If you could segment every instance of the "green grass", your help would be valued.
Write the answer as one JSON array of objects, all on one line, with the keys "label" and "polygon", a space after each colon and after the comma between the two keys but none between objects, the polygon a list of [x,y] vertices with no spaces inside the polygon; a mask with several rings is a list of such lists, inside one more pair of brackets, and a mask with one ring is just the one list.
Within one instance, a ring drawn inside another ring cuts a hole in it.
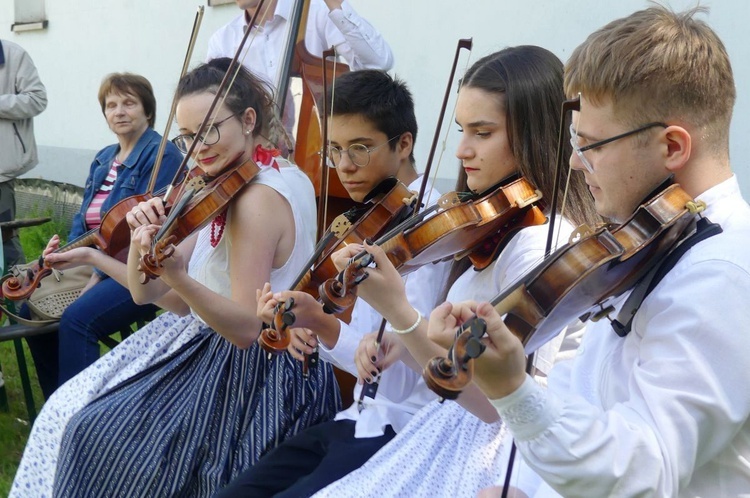
[{"label": "green grass", "polygon": [[[0,461],[0,496],[7,496],[24,448],[30,429],[29,419],[21,385],[16,355],[13,341],[0,342],[0,363],[4,377],[9,411],[0,411]],[[67,234],[67,229],[62,222],[54,220],[44,225],[20,229],[21,241],[27,260],[38,257],[51,236],[57,232],[63,239]],[[30,375],[35,405],[38,412],[43,402],[43,399],[29,350],[22,340],[28,370]],[[40,215],[33,214],[29,217],[36,217]]]}]

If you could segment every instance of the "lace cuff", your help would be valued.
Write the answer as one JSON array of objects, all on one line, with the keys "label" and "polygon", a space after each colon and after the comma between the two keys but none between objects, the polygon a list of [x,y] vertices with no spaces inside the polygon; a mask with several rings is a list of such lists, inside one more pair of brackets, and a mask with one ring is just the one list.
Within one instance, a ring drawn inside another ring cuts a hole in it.
[{"label": "lace cuff", "polygon": [[503,398],[489,401],[497,411],[503,421],[508,427],[516,439],[520,441],[534,438],[549,427],[559,416],[560,408],[553,397],[543,388],[536,383],[532,378],[527,376],[525,382],[513,393]]}]

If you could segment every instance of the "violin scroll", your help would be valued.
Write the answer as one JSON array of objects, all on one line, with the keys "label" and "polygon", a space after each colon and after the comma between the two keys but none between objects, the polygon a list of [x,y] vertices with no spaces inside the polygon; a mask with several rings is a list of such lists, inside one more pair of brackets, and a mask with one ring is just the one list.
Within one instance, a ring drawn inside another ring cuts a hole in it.
[{"label": "violin scroll", "polygon": [[258,341],[262,348],[270,355],[279,355],[284,353],[292,340],[287,330],[295,323],[296,318],[292,309],[294,305],[294,298],[289,298],[288,300],[278,303],[275,308],[275,313],[273,321],[273,327],[265,329],[259,337]]},{"label": "violin scroll", "polygon": [[486,331],[486,322],[481,319],[473,319],[467,329],[463,327],[459,330],[459,334],[446,357],[435,357],[428,362],[423,371],[423,377],[427,386],[443,399],[455,400],[473,377],[473,364],[470,360],[477,358],[483,353],[486,347],[480,340]]},{"label": "violin scroll", "polygon": [[357,297],[356,290],[357,286],[370,275],[365,269],[373,262],[373,255],[367,254],[360,258],[349,262],[346,268],[339,276],[328,279],[319,287],[319,293],[320,299],[324,306],[324,311],[330,314],[339,314],[353,305]]},{"label": "violin scroll", "polygon": [[159,278],[163,269],[162,261],[167,258],[171,257],[174,253],[175,249],[173,242],[174,237],[170,236],[157,244],[151,252],[142,256],[137,269],[141,272],[140,280],[141,284],[145,284],[150,280]]}]

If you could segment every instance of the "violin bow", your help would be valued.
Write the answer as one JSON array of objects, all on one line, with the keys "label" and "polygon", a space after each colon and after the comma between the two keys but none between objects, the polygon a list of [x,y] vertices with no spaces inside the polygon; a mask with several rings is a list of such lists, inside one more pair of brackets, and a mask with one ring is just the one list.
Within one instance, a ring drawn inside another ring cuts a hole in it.
[{"label": "violin bow", "polygon": [[466,49],[471,51],[473,46],[473,38],[467,39],[459,39],[456,50],[452,66],[448,80],[444,97],[437,123],[435,132],[426,164],[423,180],[417,200],[417,206],[420,206],[424,197],[428,178],[431,170],[439,139],[442,125],[451,91],[461,49]]},{"label": "violin bow", "polygon": [[[170,112],[168,116],[165,128],[157,153],[156,160],[152,169],[150,180],[148,186],[147,193],[153,192],[158,174],[162,161],[171,128],[173,123],[177,105],[175,96],[172,100]],[[180,75],[179,79],[183,78],[187,71],[193,51],[204,13],[205,6],[198,6],[186,53]],[[180,168],[172,182],[179,176]]]},{"label": "violin bow", "polygon": [[[473,46],[473,38],[467,39],[459,39],[447,84],[436,127],[417,199],[412,217],[416,216],[421,208],[435,155],[440,138],[440,134],[451,92],[461,50],[464,49],[471,51]],[[377,393],[380,378],[383,373],[379,373],[376,379],[370,383],[365,382],[359,396],[358,403],[358,407],[361,412],[365,396],[374,399]],[[380,351],[380,349],[385,330],[386,320],[383,318],[375,341],[376,353]]]},{"label": "violin bow", "polygon": [[[240,55],[253,29],[246,29],[244,34],[225,74],[221,81],[209,108],[195,135],[197,137],[202,137],[203,132],[215,121],[215,117],[211,116],[220,99],[222,104],[241,69]],[[185,168],[197,145],[202,140],[193,140],[184,157],[178,169],[178,174]],[[259,15],[263,12],[262,17],[264,20],[268,9],[263,9],[265,0],[259,0],[258,5],[250,21],[249,26],[255,25]],[[180,186],[180,191],[178,197],[181,197],[188,180],[188,175],[186,175]]]},{"label": "violin bow", "polygon": [[[551,253],[554,236],[554,229],[556,221],[560,184],[562,180],[564,153],[565,123],[568,113],[580,110],[580,94],[575,98],[566,100],[561,104],[560,127],[554,176],[555,180],[553,187],[552,197],[549,218],[549,224],[544,256],[546,259]],[[513,439],[511,446],[507,468],[503,487],[502,498],[507,498],[511,482],[511,476],[517,451],[517,447]],[[534,352],[527,356],[526,374],[530,374],[534,366]],[[570,174],[568,174],[566,184],[566,195],[569,182]],[[564,196],[562,209],[564,209]]]}]

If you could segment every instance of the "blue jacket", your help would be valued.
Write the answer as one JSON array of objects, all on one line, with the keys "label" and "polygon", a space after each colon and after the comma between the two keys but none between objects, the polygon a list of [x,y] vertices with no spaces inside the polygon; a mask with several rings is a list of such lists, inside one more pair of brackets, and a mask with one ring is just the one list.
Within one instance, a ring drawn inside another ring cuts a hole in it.
[{"label": "blue jacket", "polygon": [[[112,191],[103,204],[101,210],[102,214],[106,213],[111,207],[124,198],[146,192],[161,139],[161,135],[151,128],[147,128],[138,141],[135,147],[120,168]],[[110,169],[113,161],[119,150],[119,144],[113,144],[101,150],[96,156],[90,167],[90,172],[86,181],[83,201],[79,213],[75,215],[68,238],[68,243],[86,232],[85,214],[94,196],[98,192]],[[183,158],[182,154],[170,141],[166,147],[154,190],[157,191],[171,182]]]}]

